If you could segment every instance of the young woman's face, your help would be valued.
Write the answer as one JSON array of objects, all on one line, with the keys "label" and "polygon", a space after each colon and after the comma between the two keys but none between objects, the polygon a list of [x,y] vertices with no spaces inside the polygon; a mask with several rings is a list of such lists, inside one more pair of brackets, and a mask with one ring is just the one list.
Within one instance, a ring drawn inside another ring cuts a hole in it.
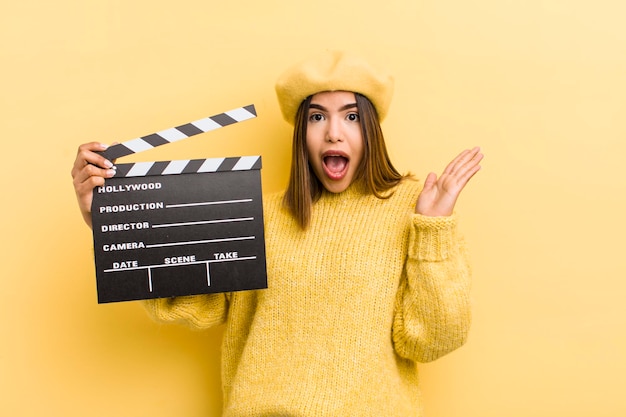
[{"label": "young woman's face", "polygon": [[364,146],[358,110],[354,93],[343,91],[317,93],[312,97],[308,112],[306,143],[309,156],[309,161],[317,177],[327,190],[334,193],[339,193],[347,189],[353,181],[364,154]]}]

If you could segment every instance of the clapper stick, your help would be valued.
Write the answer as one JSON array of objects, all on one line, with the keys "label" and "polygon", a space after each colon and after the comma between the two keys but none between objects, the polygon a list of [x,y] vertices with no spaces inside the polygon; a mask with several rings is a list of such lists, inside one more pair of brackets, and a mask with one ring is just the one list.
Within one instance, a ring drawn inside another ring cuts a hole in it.
[{"label": "clapper stick", "polygon": [[261,156],[243,156],[239,157],[183,160],[151,162],[142,162],[122,164],[118,164],[114,177],[116,178],[127,177],[141,177],[149,175],[165,175],[199,173],[209,173],[235,171],[257,170],[261,168]]},{"label": "clapper stick", "polygon": [[155,147],[188,138],[192,136],[210,131],[256,117],[256,110],[253,104],[242,107],[185,124],[111,146],[106,150],[101,153],[106,159],[113,160],[125,156],[151,149]]}]

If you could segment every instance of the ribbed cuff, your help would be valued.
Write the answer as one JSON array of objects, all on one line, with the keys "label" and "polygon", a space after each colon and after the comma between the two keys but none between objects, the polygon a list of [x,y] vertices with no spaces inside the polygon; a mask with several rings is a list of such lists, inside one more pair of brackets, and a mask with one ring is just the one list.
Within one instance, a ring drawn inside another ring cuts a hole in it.
[{"label": "ribbed cuff", "polygon": [[454,213],[452,216],[431,217],[418,214],[412,215],[412,224],[409,247],[409,257],[422,261],[443,261],[447,258],[455,242],[456,234],[457,217]]}]

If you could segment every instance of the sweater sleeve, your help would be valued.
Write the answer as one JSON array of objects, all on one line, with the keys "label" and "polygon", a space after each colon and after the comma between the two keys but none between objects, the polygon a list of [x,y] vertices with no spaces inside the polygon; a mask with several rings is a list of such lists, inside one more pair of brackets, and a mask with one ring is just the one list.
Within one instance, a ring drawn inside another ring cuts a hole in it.
[{"label": "sweater sleeve", "polygon": [[155,320],[158,321],[183,324],[196,329],[206,329],[221,324],[225,322],[228,310],[228,299],[225,293],[212,294],[154,299],[142,301],[149,315]]},{"label": "sweater sleeve", "polygon": [[393,339],[395,348],[400,356],[420,362],[430,362],[462,346],[466,340],[471,320],[470,297],[470,272],[464,242],[457,236],[456,225],[456,216],[444,217],[430,217],[413,214],[408,245],[408,254],[396,300],[393,327]]}]

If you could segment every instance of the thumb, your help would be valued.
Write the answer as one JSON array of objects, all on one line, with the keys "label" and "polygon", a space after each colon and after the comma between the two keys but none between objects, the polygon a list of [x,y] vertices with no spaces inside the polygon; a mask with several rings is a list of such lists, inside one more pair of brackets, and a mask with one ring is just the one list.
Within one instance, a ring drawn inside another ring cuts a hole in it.
[{"label": "thumb", "polygon": [[423,190],[428,190],[434,187],[437,181],[437,176],[434,172],[430,172],[427,176],[425,180]]}]

